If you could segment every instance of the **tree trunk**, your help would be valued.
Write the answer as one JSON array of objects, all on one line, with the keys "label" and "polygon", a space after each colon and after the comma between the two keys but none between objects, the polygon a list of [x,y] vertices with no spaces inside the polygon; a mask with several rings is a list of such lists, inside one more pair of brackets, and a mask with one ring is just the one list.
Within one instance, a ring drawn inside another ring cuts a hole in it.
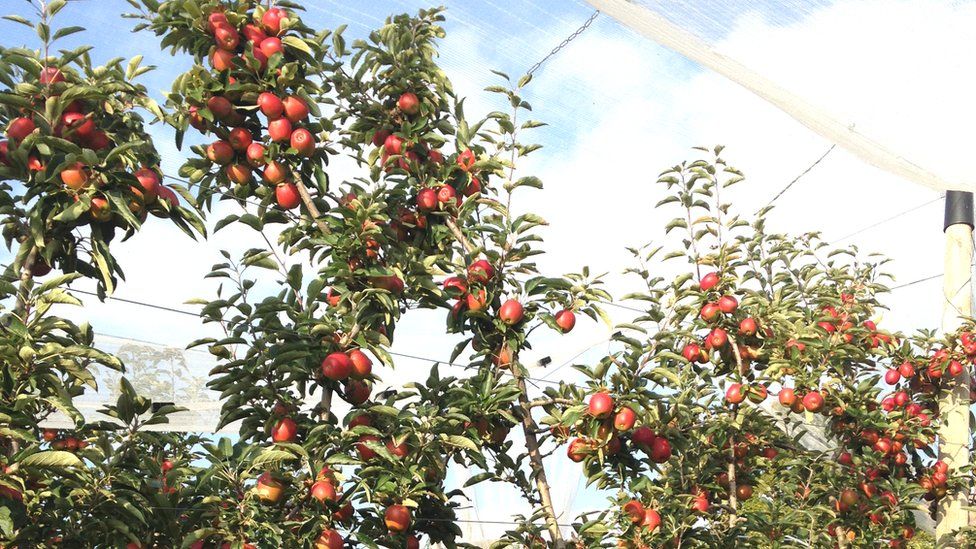
[{"label": "tree trunk", "polygon": [[549,486],[536,434],[538,427],[531,413],[531,404],[527,395],[527,388],[521,366],[515,362],[513,367],[519,390],[519,402],[523,411],[523,418],[522,425],[530,464],[545,515],[548,529],[551,537],[553,547],[561,548],[565,545],[558,525],[557,518],[553,505]]}]

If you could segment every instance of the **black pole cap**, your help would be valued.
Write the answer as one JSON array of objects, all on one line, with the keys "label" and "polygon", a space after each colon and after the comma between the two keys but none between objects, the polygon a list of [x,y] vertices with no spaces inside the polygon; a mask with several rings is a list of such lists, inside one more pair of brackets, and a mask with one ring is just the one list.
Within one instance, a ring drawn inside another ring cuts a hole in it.
[{"label": "black pole cap", "polygon": [[965,224],[972,228],[974,227],[974,196],[972,192],[958,191],[947,191],[945,198],[945,210],[944,231],[950,226],[957,224]]}]

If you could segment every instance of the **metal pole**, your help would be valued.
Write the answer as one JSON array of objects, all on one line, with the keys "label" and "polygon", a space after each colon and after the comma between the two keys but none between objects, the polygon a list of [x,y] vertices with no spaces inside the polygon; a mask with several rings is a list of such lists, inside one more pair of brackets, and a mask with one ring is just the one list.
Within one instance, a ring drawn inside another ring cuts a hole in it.
[{"label": "metal pole", "polygon": [[[944,333],[952,333],[962,325],[965,318],[973,316],[972,297],[973,227],[974,223],[973,210],[974,198],[971,192],[948,191],[946,195],[944,228],[946,237],[943,288],[944,295],[942,328]],[[969,441],[971,429],[970,420],[970,371],[964,368],[962,375],[956,377],[944,376],[939,405],[939,415],[942,420],[938,429],[940,458],[949,466],[950,472],[957,472],[958,468],[967,465],[970,459]],[[949,533],[969,525],[969,513],[967,509],[968,487],[953,493],[948,493],[939,503],[937,513],[936,537],[938,546],[952,546],[949,540]]]}]

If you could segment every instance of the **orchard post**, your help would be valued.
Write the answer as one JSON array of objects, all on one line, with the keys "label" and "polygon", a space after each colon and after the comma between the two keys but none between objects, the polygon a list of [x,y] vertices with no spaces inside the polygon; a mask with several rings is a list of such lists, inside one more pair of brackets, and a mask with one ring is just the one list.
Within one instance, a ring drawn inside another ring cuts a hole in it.
[{"label": "orchard post", "polygon": [[[946,238],[943,287],[944,297],[942,326],[944,333],[950,333],[958,329],[966,317],[972,316],[972,283],[971,276],[973,256],[973,192],[948,191],[946,195],[944,229]],[[964,369],[962,375],[948,378],[939,402],[940,414],[944,419],[939,430],[939,455],[953,471],[969,463],[970,413],[970,374],[968,369]],[[942,541],[952,532],[969,524],[969,514],[967,510],[968,489],[948,493],[940,502],[937,513],[936,539]]]}]

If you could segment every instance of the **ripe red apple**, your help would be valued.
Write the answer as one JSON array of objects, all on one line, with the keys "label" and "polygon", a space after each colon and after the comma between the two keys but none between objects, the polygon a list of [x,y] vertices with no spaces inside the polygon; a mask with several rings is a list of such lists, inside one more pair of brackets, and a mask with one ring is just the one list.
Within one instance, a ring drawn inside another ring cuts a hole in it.
[{"label": "ripe red apple", "polygon": [[229,25],[229,22],[224,12],[219,11],[215,11],[208,15],[208,30],[212,35],[216,30],[219,25],[224,24]]},{"label": "ripe red apple", "polygon": [[377,147],[384,146],[386,140],[390,137],[391,133],[388,129],[378,129],[373,135],[372,140],[372,144]]},{"label": "ripe red apple", "polygon": [[245,164],[233,163],[235,164],[229,164],[225,169],[225,173],[228,179],[229,180],[234,183],[240,185],[246,184],[252,181],[252,172],[250,167]]},{"label": "ripe red apple", "polygon": [[288,210],[298,207],[301,201],[300,194],[297,185],[291,182],[284,182],[276,185],[275,192],[276,203],[280,208]]},{"label": "ripe red apple", "polygon": [[220,165],[227,165],[233,160],[234,154],[233,149],[227,141],[219,140],[208,146],[207,152],[207,156],[209,160]]},{"label": "ripe red apple", "polygon": [[899,365],[898,370],[901,376],[907,379],[914,377],[915,373],[915,368],[911,363],[906,361]]},{"label": "ripe red apple", "polygon": [[479,312],[485,309],[487,304],[486,297],[486,293],[484,289],[480,289],[477,293],[470,293],[465,296],[466,304],[470,312]]},{"label": "ripe red apple", "polygon": [[416,536],[411,534],[411,535],[407,536],[406,543],[406,549],[420,549],[420,541]]},{"label": "ripe red apple", "polygon": [[594,417],[600,419],[607,417],[612,413],[614,406],[614,401],[608,392],[602,391],[591,395],[588,405],[588,412]]},{"label": "ripe red apple", "polygon": [[707,303],[702,306],[700,313],[700,317],[707,322],[711,322],[715,320],[718,316],[720,312],[719,306],[715,303]]},{"label": "ripe red apple", "polygon": [[82,162],[75,162],[62,169],[59,175],[64,185],[70,189],[78,191],[86,187],[89,181],[89,176],[87,168]]},{"label": "ripe red apple", "polygon": [[158,174],[154,170],[147,168],[142,168],[134,174],[139,183],[144,196],[145,203],[151,203],[155,201],[158,195],[158,189],[160,185],[160,180]]},{"label": "ripe red apple", "polygon": [[712,348],[717,349],[725,346],[728,341],[727,333],[722,328],[714,328],[709,334],[707,338],[707,342]]},{"label": "ripe red apple", "polygon": [[950,376],[955,377],[959,376],[963,371],[964,367],[958,360],[953,360],[949,362],[947,370]]},{"label": "ripe red apple", "polygon": [[643,425],[635,429],[631,437],[633,443],[639,446],[645,447],[649,449],[652,446],[656,436],[652,429],[648,425]]},{"label": "ripe red apple", "polygon": [[298,427],[295,421],[287,417],[280,420],[272,429],[272,440],[277,443],[284,442],[295,442],[297,439]]},{"label": "ripe red apple", "polygon": [[397,102],[397,107],[405,114],[409,116],[413,116],[419,113],[420,107],[419,99],[416,94],[407,91],[400,96]]},{"label": "ripe red apple", "polygon": [[259,44],[268,37],[263,30],[256,25],[250,23],[245,25],[241,31],[245,38],[247,40],[255,44]]},{"label": "ripe red apple", "polygon": [[353,365],[351,360],[345,353],[339,352],[333,352],[324,359],[321,365],[322,372],[325,377],[334,381],[343,381],[349,377],[353,369]]},{"label": "ripe red apple", "polygon": [[520,302],[514,299],[509,299],[503,303],[499,309],[498,314],[499,319],[505,324],[511,326],[520,322],[524,316],[524,309]]},{"label": "ripe red apple", "polygon": [[283,103],[285,117],[286,116],[294,125],[306,119],[309,114],[309,108],[304,100],[296,96],[288,96]]},{"label": "ripe red apple", "polygon": [[45,67],[40,71],[39,78],[39,83],[45,86],[66,81],[61,69],[54,67]]},{"label": "ripe red apple", "polygon": [[89,213],[94,220],[101,222],[107,222],[111,217],[111,205],[105,197],[100,196],[92,197],[90,206]]},{"label": "ripe red apple", "polygon": [[778,399],[780,404],[785,407],[792,407],[796,399],[795,391],[791,388],[784,388],[779,391]]},{"label": "ripe red apple", "polygon": [[9,141],[0,141],[0,165],[5,165],[9,166],[8,152],[9,152]]},{"label": "ripe red apple", "polygon": [[578,463],[584,460],[588,453],[588,445],[581,438],[576,438],[571,441],[567,449],[567,455],[571,461]]},{"label": "ripe red apple", "polygon": [[32,119],[23,117],[13,119],[8,126],[6,133],[7,138],[13,142],[18,143],[32,133],[36,128],[36,126]]},{"label": "ripe red apple", "polygon": [[632,499],[622,506],[622,510],[624,515],[629,517],[632,523],[637,524],[643,522],[645,514],[645,509],[642,503],[636,499]]},{"label": "ripe red apple", "polygon": [[271,184],[278,184],[284,182],[288,174],[287,169],[283,165],[276,161],[268,162],[263,172],[263,176],[266,181]]},{"label": "ripe red apple", "polygon": [[735,297],[726,295],[721,297],[718,301],[718,307],[723,313],[728,314],[732,314],[737,310],[738,306],[738,302]]},{"label": "ripe red apple", "polygon": [[743,402],[746,396],[742,385],[738,383],[732,383],[727,389],[725,395],[725,400],[731,404],[739,404]]},{"label": "ripe red apple", "polygon": [[270,120],[280,119],[284,110],[284,105],[281,99],[274,94],[269,92],[262,92],[257,99],[257,105],[260,111]]},{"label": "ripe red apple", "polygon": [[740,502],[746,501],[752,497],[753,493],[753,489],[750,485],[746,484],[739,484],[736,489],[736,493],[737,497]]},{"label": "ripe red apple", "polygon": [[400,155],[403,151],[403,139],[396,135],[389,135],[384,141],[383,145],[384,147],[384,151],[389,155]]},{"label": "ripe red apple", "polygon": [[96,130],[96,126],[93,120],[82,113],[78,112],[65,112],[62,116],[61,121],[64,128],[68,130],[66,135],[70,140],[83,139],[90,139]]},{"label": "ripe red apple", "polygon": [[465,187],[462,194],[466,197],[470,197],[480,193],[482,189],[480,180],[476,177],[472,177],[470,182]]},{"label": "ripe red apple", "polygon": [[348,423],[348,428],[351,429],[358,426],[372,426],[372,420],[369,415],[364,413],[360,413],[350,419]]},{"label": "ripe red apple", "polygon": [[[258,70],[262,72],[266,69],[268,60],[268,56],[261,50],[259,44],[256,43],[252,46],[251,53],[252,56],[258,64]],[[242,54],[242,58],[244,57]]]},{"label": "ripe red apple", "polygon": [[371,388],[369,384],[362,380],[354,379],[350,379],[346,381],[344,388],[344,399],[352,405],[355,406],[359,406],[368,400],[371,393]]},{"label": "ripe red apple", "polygon": [[751,317],[747,317],[739,323],[739,333],[744,336],[752,336],[756,334],[758,329],[757,323],[755,319]]},{"label": "ripe red apple", "polygon": [[460,152],[457,158],[456,162],[459,167],[464,171],[470,171],[473,167],[476,161],[476,158],[473,152],[469,149],[465,149],[464,151]]},{"label": "ripe red apple", "polygon": [[237,151],[245,151],[251,145],[253,140],[250,131],[240,126],[229,131],[228,141],[233,149]]},{"label": "ripe red apple", "polygon": [[437,205],[437,191],[432,188],[424,188],[418,192],[416,201],[418,209],[425,212],[434,210]]},{"label": "ripe red apple", "polygon": [[359,437],[356,448],[362,461],[369,461],[376,458],[378,454],[371,448],[366,443],[377,443],[381,440],[377,437],[372,435],[364,435]]},{"label": "ripe red apple", "polygon": [[275,7],[267,10],[263,15],[261,21],[263,27],[266,33],[271,36],[276,36],[280,34],[281,30],[281,23],[283,19],[287,18],[288,14],[286,11],[280,8]]},{"label": "ripe red apple", "polygon": [[636,421],[636,413],[630,408],[625,406],[620,408],[614,418],[614,427],[619,431],[629,431],[634,425]]},{"label": "ripe red apple", "polygon": [[389,531],[397,533],[404,532],[410,527],[411,519],[411,514],[409,509],[402,505],[396,504],[387,508],[384,517],[384,521],[386,526]]},{"label": "ripe red apple", "polygon": [[672,452],[670,442],[665,438],[660,436],[656,436],[651,445],[650,458],[657,463],[663,463],[667,461],[671,458]]},{"label": "ripe red apple", "polygon": [[[429,161],[439,165],[444,163],[444,157],[442,153],[437,149],[433,149],[428,152],[428,159]],[[480,191],[480,182],[478,185]]]},{"label": "ripe red apple", "polygon": [[803,396],[802,402],[805,409],[810,412],[818,412],[823,408],[824,402],[823,396],[817,391],[812,391]]},{"label": "ripe red apple", "polygon": [[694,343],[687,343],[682,350],[682,356],[690,362],[704,363],[707,359],[707,355],[702,350],[700,346]]},{"label": "ripe red apple", "polygon": [[700,291],[707,291],[717,286],[720,281],[719,275],[714,272],[705,275],[701,280],[699,284]]},{"label": "ripe red apple", "polygon": [[368,377],[370,375],[372,367],[372,361],[366,354],[359,349],[354,349],[348,352],[348,355],[353,367],[351,374],[351,376],[360,379]]},{"label": "ripe red apple", "polygon": [[179,203],[179,200],[176,193],[168,187],[160,185],[158,189],[158,195],[160,202],[165,202],[171,210],[177,207]]},{"label": "ripe red apple", "polygon": [[319,536],[314,542],[313,549],[343,549],[345,543],[341,535],[335,530],[330,528],[326,528],[321,532]]},{"label": "ripe red apple", "polygon": [[293,131],[290,138],[290,146],[296,150],[300,156],[309,157],[315,152],[315,140],[312,134],[306,129],[300,128]]},{"label": "ripe red apple", "polygon": [[467,285],[463,279],[456,277],[449,277],[443,281],[443,286],[445,291],[454,295],[462,294],[467,292]]},{"label": "ripe red apple", "polygon": [[273,504],[279,501],[283,493],[284,487],[282,483],[273,477],[269,472],[264,472],[259,478],[255,490],[255,495],[264,502]]},{"label": "ripe red apple", "polygon": [[261,52],[268,58],[272,57],[275,53],[283,53],[284,49],[283,44],[281,39],[273,36],[267,38],[260,43],[259,47]]},{"label": "ripe red apple", "polygon": [[894,385],[900,380],[901,376],[898,369],[894,368],[886,371],[884,378],[886,383],[890,385]]},{"label": "ripe red apple", "polygon": [[576,321],[576,317],[573,311],[564,309],[555,314],[555,322],[562,333],[568,333],[574,328]]},{"label": "ripe red apple", "polygon": [[455,190],[452,186],[448,185],[442,185],[437,191],[437,201],[443,204],[448,205],[453,202],[456,203],[458,202],[457,198],[457,194]]},{"label": "ripe red apple", "polygon": [[286,118],[281,118],[270,121],[268,124],[268,134],[273,142],[286,143],[291,140],[292,130],[292,123]]},{"label": "ripe red apple", "polygon": [[401,293],[404,289],[404,282],[398,275],[387,275],[385,276],[371,277],[370,281],[375,287],[383,289],[395,294]]},{"label": "ripe red apple", "polygon": [[213,69],[219,72],[227,71],[233,68],[234,53],[233,52],[218,48],[214,48],[209,58],[209,61]]},{"label": "ripe red apple", "polygon": [[232,52],[238,47],[240,41],[240,37],[237,29],[228,24],[222,24],[215,27],[214,33],[215,42],[218,48]]},{"label": "ripe red apple", "polygon": [[494,277],[495,271],[492,265],[487,260],[483,259],[471,264],[468,268],[468,277],[470,281],[478,283],[485,283],[489,280]]},{"label": "ripe red apple", "polygon": [[644,517],[642,521],[641,526],[648,531],[653,532],[660,526],[661,519],[657,511],[652,509],[646,509]]},{"label": "ripe red apple", "polygon": [[265,159],[266,149],[261,143],[253,143],[247,147],[245,155],[250,165],[256,168],[265,165],[266,161]]},{"label": "ripe red apple", "polygon": [[696,487],[691,491],[694,496],[691,506],[692,510],[702,513],[708,512],[709,506],[708,493],[704,488]]},{"label": "ripe red apple", "polygon": [[216,119],[220,120],[224,120],[230,117],[233,112],[233,104],[225,97],[217,95],[215,96],[211,96],[207,101],[207,107]]}]

